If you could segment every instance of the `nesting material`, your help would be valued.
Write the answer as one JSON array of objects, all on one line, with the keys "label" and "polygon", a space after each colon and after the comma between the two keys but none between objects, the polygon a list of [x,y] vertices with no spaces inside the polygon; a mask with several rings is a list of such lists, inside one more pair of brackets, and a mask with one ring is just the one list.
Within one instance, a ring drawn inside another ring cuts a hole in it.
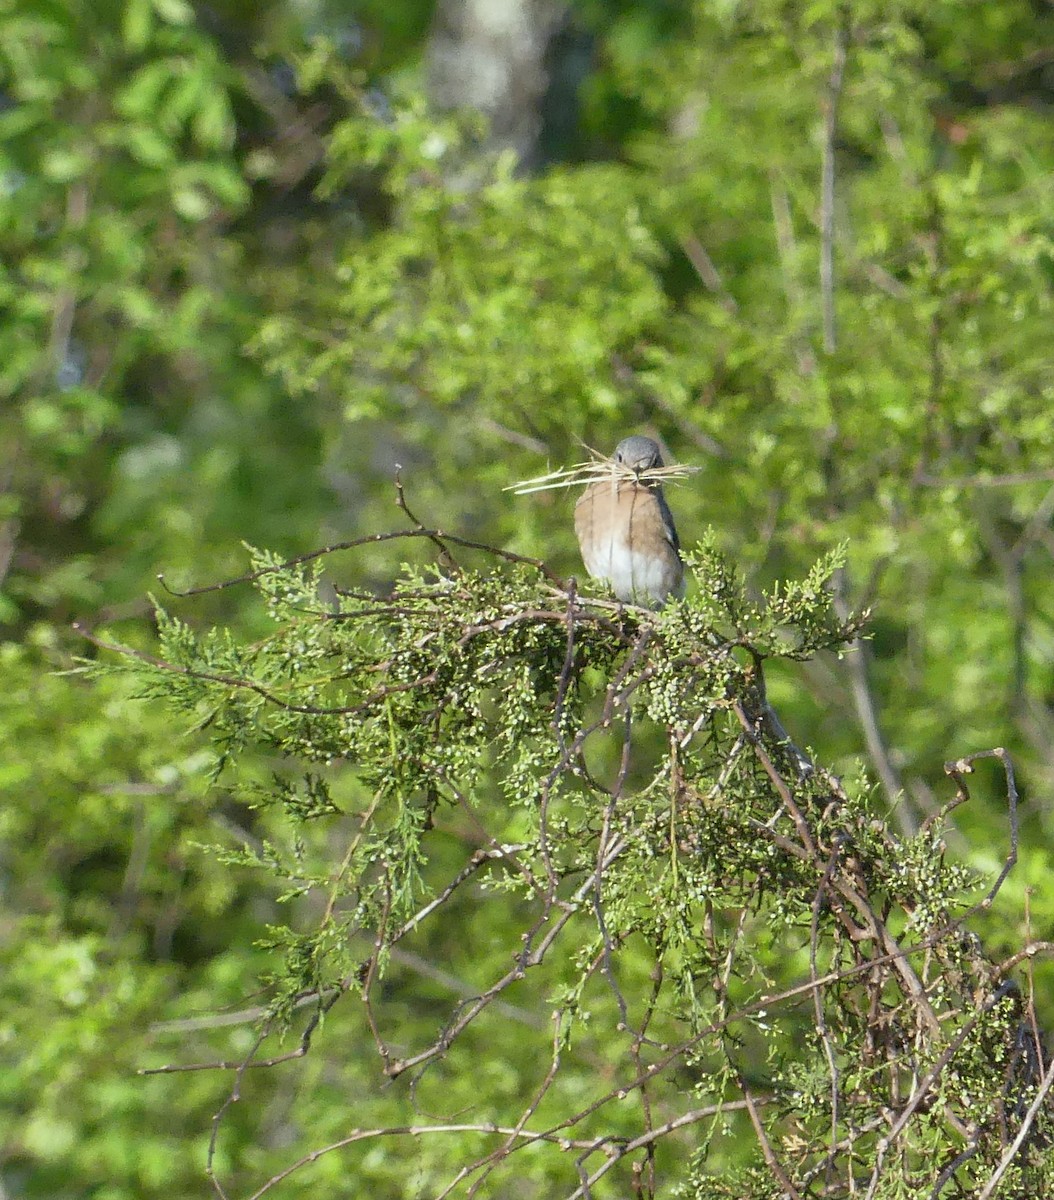
[{"label": "nesting material", "polygon": [[506,486],[503,490],[512,492],[517,495],[525,495],[537,492],[574,487],[583,487],[609,480],[613,486],[621,482],[644,484],[676,482],[697,473],[701,468],[696,466],[678,465],[661,466],[638,471],[591,450],[593,458],[566,468],[560,468],[547,474]]}]

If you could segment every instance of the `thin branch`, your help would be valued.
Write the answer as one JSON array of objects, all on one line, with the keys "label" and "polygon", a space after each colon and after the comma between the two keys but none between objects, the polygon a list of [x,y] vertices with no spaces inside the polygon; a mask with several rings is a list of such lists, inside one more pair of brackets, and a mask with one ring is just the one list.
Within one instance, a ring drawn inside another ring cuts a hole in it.
[{"label": "thin branch", "polygon": [[888,1132],[879,1142],[874,1166],[865,1200],[871,1200],[882,1181],[882,1168],[886,1155],[921,1104],[926,1100],[938,1079],[984,1016],[1011,993],[1013,985],[1004,982],[958,1031],[956,1035],[919,1082]]},{"label": "thin branch", "polygon": [[810,856],[815,856],[816,848],[812,833],[786,782],[779,773],[766,749],[759,738],[756,724],[747,713],[742,703],[738,699],[733,701],[732,708],[766,773],[769,777],[792,819],[803,847]]},{"label": "thin branch", "polygon": [[[854,705],[870,758],[878,774],[890,806],[905,837],[912,837],[917,830],[918,823],[914,813],[907,806],[905,789],[899,772],[895,766],[883,735],[870,675],[870,651],[866,640],[857,637],[849,644],[845,658]],[[847,574],[842,568],[835,575],[833,604],[839,619],[846,623],[851,615],[847,597]]]},{"label": "thin branch", "polygon": [[977,1197],[977,1200],[989,1200],[1009,1166],[1021,1149],[1029,1133],[1038,1113],[1054,1083],[1054,1061],[1052,1061],[1043,1079],[1040,1087],[1024,1118],[1015,1138],[1004,1154],[997,1167]]},{"label": "thin branch", "polygon": [[749,1116],[762,1150],[763,1157],[770,1170],[780,1183],[790,1200],[802,1200],[801,1194],[794,1185],[775,1152],[759,1115],[757,1103],[744,1079],[740,1077],[740,1083]]},{"label": "thin branch", "polygon": [[[838,1140],[837,1134],[840,1118],[841,1080],[835,1048],[825,1016],[823,999],[820,990],[816,989],[812,994],[816,1029],[822,1043],[830,1077],[831,1113],[831,1141],[828,1156],[828,1172],[833,1164]],[[821,912],[828,887],[836,869],[842,846],[841,841],[836,841],[814,898],[810,934],[809,961],[811,978],[818,978],[818,953]]]},{"label": "thin branch", "polygon": [[1054,941],[1044,941],[1030,941],[1026,946],[997,965],[993,969],[996,977],[1002,977],[1023,961],[1032,961],[1037,955],[1054,953]]},{"label": "thin branch", "polygon": [[248,1200],[258,1200],[295,1172],[329,1154],[361,1141],[378,1138],[402,1136],[416,1137],[440,1134],[476,1133],[517,1138],[529,1142],[543,1141],[557,1145],[562,1150],[587,1149],[595,1144],[590,1140],[575,1140],[527,1130],[517,1130],[513,1127],[484,1123],[463,1123],[425,1126],[406,1125],[367,1129],[357,1129],[340,1139],[305,1155],[276,1174],[250,1196]]},{"label": "thin branch", "polygon": [[431,672],[412,681],[382,687],[361,702],[351,706],[323,706],[296,703],[287,700],[252,680],[219,672],[205,671],[176,664],[132,647],[117,644],[98,637],[79,622],[73,622],[72,629],[98,648],[108,650],[144,663],[161,671],[225,687],[249,691],[264,700],[288,712],[309,715],[351,715],[366,711],[387,699],[390,695],[423,687],[435,682],[436,672]]},{"label": "thin branch", "polygon": [[[637,1137],[611,1147],[611,1153],[606,1162],[589,1176],[582,1185],[569,1195],[565,1200],[583,1200],[588,1194],[588,1190],[624,1158],[640,1149],[650,1145],[677,1129],[709,1119],[722,1113],[748,1109],[748,1100],[725,1101],[687,1112]],[[610,1138],[593,1139],[589,1148],[594,1151],[601,1149],[610,1144]],[[753,1099],[754,1104],[769,1103],[771,1098],[763,1099]]]},{"label": "thin branch", "polygon": [[739,307],[702,242],[693,232],[681,237],[680,243],[683,250],[702,282],[717,298],[728,313],[735,314]]},{"label": "thin branch", "polygon": [[991,475],[978,474],[970,476],[946,477],[936,476],[924,473],[917,476],[914,482],[925,487],[959,489],[981,489],[1022,486],[1040,482],[1054,481],[1054,468],[1020,472],[999,473]]},{"label": "thin branch", "polygon": [[289,559],[277,565],[264,567],[224,581],[183,590],[170,587],[163,574],[158,575],[158,580],[168,593],[179,598],[193,597],[253,582],[267,575],[281,572],[293,567],[312,562],[331,554],[400,539],[424,539],[435,542],[438,538],[441,542],[486,553],[509,562],[533,567],[562,592],[567,591],[564,581],[541,560],[521,555],[489,544],[447,533],[438,528],[417,527],[374,534],[335,543]]},{"label": "thin branch", "polygon": [[560,1011],[553,1014],[552,1052],[549,1065],[545,1075],[503,1145],[482,1160],[465,1168],[435,1200],[445,1200],[461,1180],[475,1171],[480,1171],[479,1177],[470,1185],[466,1200],[473,1200],[500,1161],[504,1160],[513,1150],[517,1141],[522,1138],[524,1130],[555,1081],[561,1062],[562,1031],[560,1024]]},{"label": "thin branch", "polygon": [[1004,748],[998,747],[989,750],[973,753],[953,762],[945,763],[944,770],[957,784],[956,802],[964,802],[971,798],[963,776],[973,773],[975,762],[980,759],[994,758],[1000,761],[1005,775],[1008,808],[1010,820],[1010,843],[1004,866],[988,894],[971,912],[988,909],[1017,861],[1019,832],[1018,819],[1018,807],[1019,797],[1012,760]]},{"label": "thin branch", "polygon": [[620,1015],[620,1028],[629,1028],[628,1005],[615,977],[613,958],[614,945],[605,920],[603,908],[602,889],[605,862],[610,852],[612,824],[617,803],[621,795],[630,766],[631,736],[631,713],[627,710],[624,715],[624,734],[618,775],[607,804],[605,805],[598,847],[592,892],[593,906],[602,942],[602,971],[616,1000]]}]

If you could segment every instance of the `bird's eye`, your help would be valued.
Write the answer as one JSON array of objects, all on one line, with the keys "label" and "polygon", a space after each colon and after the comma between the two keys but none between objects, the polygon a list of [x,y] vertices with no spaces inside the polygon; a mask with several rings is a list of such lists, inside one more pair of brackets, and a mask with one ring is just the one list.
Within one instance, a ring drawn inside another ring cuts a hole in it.
[{"label": "bird's eye", "polygon": [[622,463],[623,459],[621,452],[616,452],[615,459],[617,463]]}]

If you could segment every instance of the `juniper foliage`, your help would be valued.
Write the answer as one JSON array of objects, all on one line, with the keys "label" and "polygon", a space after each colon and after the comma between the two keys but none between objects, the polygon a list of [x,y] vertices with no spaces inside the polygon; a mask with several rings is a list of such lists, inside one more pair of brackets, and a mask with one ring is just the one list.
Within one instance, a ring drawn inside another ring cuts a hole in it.
[{"label": "juniper foliage", "polygon": [[[1040,1036],[1009,966],[988,960],[969,922],[992,899],[944,851],[944,812],[908,841],[898,839],[874,807],[867,778],[838,779],[791,742],[765,696],[766,664],[845,650],[865,621],[838,616],[829,584],[843,553],[830,553],[805,577],[756,596],[708,538],[690,555],[692,594],[657,614],[614,604],[536,562],[415,527],[390,534],[437,548],[435,564],[406,569],[387,595],[319,586],[342,550],[366,551],[376,537],[287,563],[255,551],[252,573],[272,629],[252,645],[159,610],[160,656],[132,652],[120,665],[201,725],[215,749],[215,778],[253,810],[278,814],[284,834],[219,852],[274,879],[288,917],[262,931],[274,963],[258,1038],[237,1071],[301,1056],[342,1008],[374,1049],[372,1088],[348,1103],[352,1133],[306,1152],[253,1193],[260,1196],[330,1153],[359,1154],[358,1142],[414,1133],[413,1185],[421,1194],[722,1197],[1038,1195],[1051,1183]],[[222,1195],[222,1119],[208,1165]],[[429,974],[461,989],[460,1002],[435,998]],[[963,802],[972,760],[950,765]],[[468,1116],[452,1107],[467,1080],[472,1100]],[[1009,798],[1015,799],[1012,766],[1003,755]],[[285,1035],[296,1047],[264,1058]]]}]

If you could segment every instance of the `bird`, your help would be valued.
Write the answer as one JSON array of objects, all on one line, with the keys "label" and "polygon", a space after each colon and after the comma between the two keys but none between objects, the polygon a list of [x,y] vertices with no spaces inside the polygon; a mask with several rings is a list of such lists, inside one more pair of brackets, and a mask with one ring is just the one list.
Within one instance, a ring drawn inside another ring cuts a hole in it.
[{"label": "bird", "polygon": [[575,527],[584,563],[589,576],[609,583],[619,601],[650,607],[662,607],[670,596],[683,597],[685,582],[677,532],[659,482],[641,480],[641,473],[664,465],[660,446],[650,437],[634,435],[620,441],[612,458],[617,467],[628,468],[634,477],[627,478],[624,470],[613,471],[611,479],[593,483],[584,491],[575,506]]}]

